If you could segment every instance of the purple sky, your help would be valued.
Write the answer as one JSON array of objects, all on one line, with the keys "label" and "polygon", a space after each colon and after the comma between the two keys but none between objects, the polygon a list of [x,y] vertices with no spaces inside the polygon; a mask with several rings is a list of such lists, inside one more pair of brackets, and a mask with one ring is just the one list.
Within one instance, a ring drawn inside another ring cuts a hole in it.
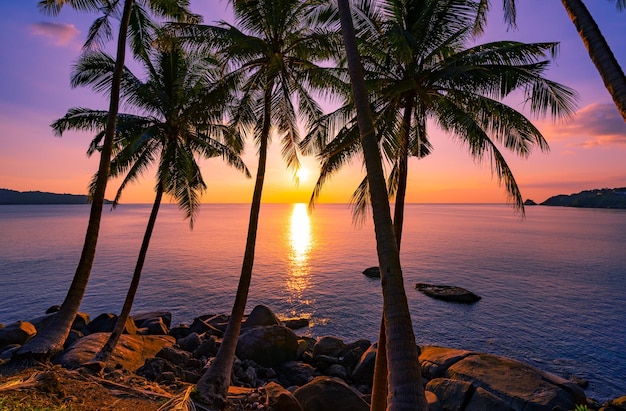
[{"label": "purple sky", "polygon": [[[0,36],[2,49],[0,53],[0,188],[75,193],[85,193],[90,176],[97,168],[97,158],[87,159],[85,152],[91,135],[69,133],[60,138],[54,136],[48,124],[63,115],[68,108],[76,106],[107,109],[107,100],[87,89],[72,89],[68,86],[71,66],[78,56],[88,28],[97,15],[77,13],[67,8],[57,17],[49,17],[38,12],[35,1],[21,1],[0,3]],[[500,11],[501,0],[493,0],[488,31],[480,42],[509,39],[531,42],[560,41],[560,55],[549,72],[549,77],[577,90],[580,95],[578,113],[572,121],[555,123],[539,118],[536,123],[550,143],[550,153],[534,152],[527,160],[506,156],[525,197],[541,201],[552,195],[596,188],[626,186],[626,126],[614,106],[560,2],[540,0],[518,0],[518,30],[507,30]],[[432,130],[434,153],[425,160],[411,160],[408,202],[506,202],[504,190],[491,175],[489,163],[476,164],[454,138]],[[279,155],[277,146],[273,144],[264,194],[264,202],[308,202],[316,171],[315,158],[304,158],[304,164],[311,174],[297,188]],[[210,188],[203,198],[204,202],[248,202],[252,195],[253,182],[217,161],[203,162],[203,172]],[[626,12],[619,13],[612,1],[592,0],[586,2],[621,65],[626,67]],[[320,201],[346,202],[363,175],[361,163],[355,163],[337,176],[327,187]],[[228,17],[228,2],[191,0],[192,10],[203,15],[206,23]],[[152,202],[154,175],[147,174],[142,182],[127,188],[122,202]],[[244,158],[253,174],[256,168],[255,148],[250,145]],[[111,181],[107,197],[112,198],[119,182]],[[522,109],[521,105],[511,102],[514,107]]]}]

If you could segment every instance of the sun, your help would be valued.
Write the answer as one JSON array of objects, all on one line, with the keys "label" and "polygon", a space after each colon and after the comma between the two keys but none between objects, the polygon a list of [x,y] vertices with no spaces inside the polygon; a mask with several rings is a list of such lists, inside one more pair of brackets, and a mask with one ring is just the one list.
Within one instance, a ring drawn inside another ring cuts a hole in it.
[{"label": "sun", "polygon": [[296,173],[296,178],[300,181],[298,182],[303,182],[307,180],[310,174],[309,170],[303,167],[300,167]]}]

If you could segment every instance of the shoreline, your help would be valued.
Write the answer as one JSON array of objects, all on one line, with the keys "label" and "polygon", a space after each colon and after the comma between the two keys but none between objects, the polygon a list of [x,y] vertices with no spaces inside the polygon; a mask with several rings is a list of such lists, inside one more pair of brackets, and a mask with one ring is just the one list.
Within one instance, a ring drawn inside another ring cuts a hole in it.
[{"label": "shoreline", "polygon": [[[279,320],[270,309],[264,306],[257,306],[246,317],[242,329],[233,376],[235,385],[252,390],[258,390],[270,383],[276,383],[282,388],[293,392],[324,377],[339,380],[367,404],[371,390],[371,377],[377,346],[368,340],[344,341],[334,336],[324,336],[316,339],[297,335],[298,330],[308,326],[308,319]],[[574,377],[567,380],[516,360],[476,351],[432,346],[420,346],[420,360],[422,372],[433,409],[438,409],[436,404],[450,404],[460,401],[486,401],[507,402],[506,398],[524,397],[527,403],[542,402],[533,392],[539,390],[554,392],[551,407],[584,403],[589,409],[610,411],[608,399],[599,400],[586,397],[583,388],[587,384],[582,378]],[[123,336],[124,344],[119,344],[113,359],[107,366],[108,372],[122,369],[156,383],[175,384],[195,384],[201,375],[203,366],[216,352],[228,317],[224,315],[199,316],[189,325],[171,327],[171,313],[161,311],[133,315],[132,325]],[[116,318],[109,314],[102,314],[91,320],[85,313],[78,315],[67,343],[67,349],[53,361],[71,369],[80,368],[104,343]],[[41,327],[54,313],[52,306],[49,314],[27,323],[16,323],[0,329],[0,336],[16,324],[25,329]],[[150,341],[151,350],[141,349],[142,354],[139,358],[131,352],[118,352],[121,346],[132,346],[129,341],[145,344]],[[9,363],[10,353],[18,348],[15,344],[7,350],[0,345],[0,358]],[[451,384],[464,393],[462,398],[449,393]],[[516,381],[516,385],[526,387],[512,390],[508,381]],[[260,347],[272,346],[269,351]]]}]

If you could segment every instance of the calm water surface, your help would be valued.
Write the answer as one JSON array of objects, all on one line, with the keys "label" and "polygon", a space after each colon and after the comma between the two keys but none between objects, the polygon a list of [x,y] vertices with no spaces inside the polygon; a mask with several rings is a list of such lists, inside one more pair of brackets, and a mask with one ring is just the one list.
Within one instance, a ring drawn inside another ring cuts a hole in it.
[{"label": "calm water surface", "polygon": [[[401,254],[408,299],[418,343],[472,349],[517,358],[562,376],[578,375],[591,381],[586,394],[601,400],[626,394],[626,232],[626,211],[528,207],[524,222],[509,207],[498,205],[408,205]],[[303,205],[263,205],[248,311],[256,304],[266,304],[283,317],[304,316],[310,318],[311,327],[298,333],[314,336],[335,335],[350,341],[363,337],[375,341],[382,305],[379,281],[363,277],[361,270],[377,264],[372,226],[353,227],[346,205],[319,205],[310,216]],[[134,310],[166,309],[173,312],[173,323],[191,322],[195,315],[230,312],[243,258],[249,205],[204,205],[192,232],[175,205],[164,205],[158,219]],[[88,206],[0,206],[0,322],[6,323],[39,316],[51,305],[61,303],[78,262],[88,216]],[[102,312],[118,312],[123,302],[150,209],[149,205],[124,205],[112,212],[105,212],[96,259],[81,310],[94,316]],[[459,285],[484,297],[477,305],[465,306],[430,299],[413,289],[415,282]]]}]

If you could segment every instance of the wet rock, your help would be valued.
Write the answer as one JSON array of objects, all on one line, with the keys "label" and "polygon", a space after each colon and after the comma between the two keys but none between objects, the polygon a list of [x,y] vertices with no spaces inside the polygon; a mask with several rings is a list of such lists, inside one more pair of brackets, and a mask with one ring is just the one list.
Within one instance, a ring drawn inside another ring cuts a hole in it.
[{"label": "wet rock", "polygon": [[602,408],[600,408],[600,411],[626,411],[626,396],[622,396],[606,402],[602,404]]},{"label": "wet rock", "polygon": [[285,326],[293,330],[298,329],[304,328],[309,326],[309,320],[306,318],[292,318],[288,319],[283,319],[282,322]]},{"label": "wet rock", "polygon": [[370,278],[380,278],[380,271],[379,267],[375,266],[376,267],[370,267],[364,270],[363,273],[366,276]]},{"label": "wet rock", "polygon": [[293,394],[302,407],[303,411],[326,411],[331,410],[354,411],[369,411],[369,405],[364,401],[359,392],[350,387],[345,383],[340,380],[322,376],[315,378],[307,384],[297,389]]},{"label": "wet rock", "polygon": [[451,302],[471,304],[479,301],[481,297],[461,287],[442,285],[437,285],[422,283],[415,284],[415,288],[428,296],[433,298]]}]

